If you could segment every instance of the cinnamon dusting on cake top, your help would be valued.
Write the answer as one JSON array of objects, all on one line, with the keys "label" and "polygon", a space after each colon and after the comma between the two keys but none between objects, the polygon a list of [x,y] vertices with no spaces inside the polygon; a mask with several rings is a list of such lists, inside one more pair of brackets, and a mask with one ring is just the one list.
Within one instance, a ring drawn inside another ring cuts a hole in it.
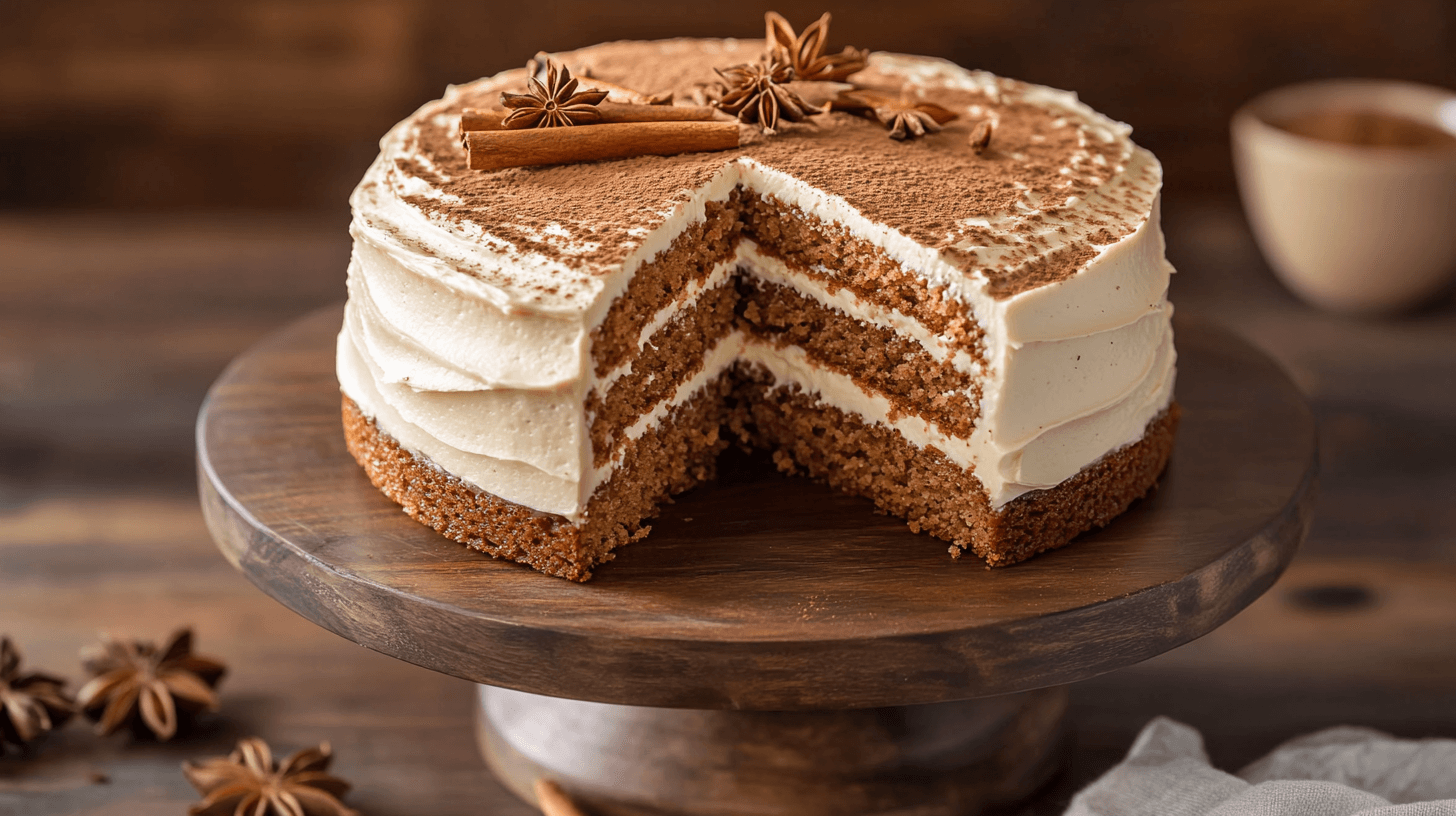
[{"label": "cinnamon dusting on cake top", "polygon": [[887,128],[889,137],[896,140],[913,139],[941,131],[943,125],[959,118],[956,113],[930,101],[909,98],[905,95],[893,96],[861,88],[853,88],[836,94],[829,104],[835,109],[872,117]]},{"label": "cinnamon dusting on cake top", "polygon": [[[469,171],[455,131],[463,107],[486,107],[503,88],[521,85],[520,69],[461,87],[446,100],[424,107],[406,126],[400,153],[424,157],[422,163],[395,163],[389,181],[397,196],[448,228],[480,232],[516,253],[541,255],[589,277],[612,272],[697,189],[709,183],[729,162],[742,157],[799,179],[928,248],[967,273],[984,273],[994,297],[1006,297],[1071,276],[1089,259],[1087,251],[1057,252],[1049,246],[1098,244],[1128,235],[1146,219],[1160,178],[1153,165],[1136,157],[1123,127],[1066,104],[1048,104],[1046,93],[1018,82],[967,72],[938,60],[877,54],[856,77],[858,85],[887,94],[910,94],[960,115],[943,127],[954,136],[898,144],[886,139],[880,125],[839,111],[816,117],[817,126],[796,128],[764,140],[747,128],[742,147],[722,152],[643,157],[596,164],[505,170],[487,174]],[[723,62],[762,50],[761,41],[672,40],[652,43],[610,43],[560,55],[563,62],[617,85],[688,98]],[[982,122],[994,123],[995,140],[978,156],[966,144]]]}]

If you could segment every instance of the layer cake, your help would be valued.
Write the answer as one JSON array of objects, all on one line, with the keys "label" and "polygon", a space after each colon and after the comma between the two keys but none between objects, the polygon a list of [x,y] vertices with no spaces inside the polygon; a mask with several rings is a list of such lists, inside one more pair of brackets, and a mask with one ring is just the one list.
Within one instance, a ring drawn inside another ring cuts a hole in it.
[{"label": "layer cake", "polygon": [[[1177,417],[1169,274],[1159,222],[1160,165],[1117,124],[1064,93],[921,57],[875,53],[853,80],[861,87],[937,104],[958,116],[928,138],[895,142],[878,123],[837,111],[766,134],[743,124],[739,149],[487,172],[470,170],[459,140],[462,110],[489,107],[526,84],[524,69],[453,87],[391,130],[352,199],[354,247],[338,361],[347,444],[374,484],[415,518],[456,541],[561,577],[584,581],[622,545],[646,535],[650,518],[667,498],[711,479],[718,452],[735,441],[770,450],[779,466],[867,498],[921,531],[997,566],[1015,563],[1108,522],[1151,488],[1168,459]],[[672,40],[611,43],[554,56],[590,86],[594,81],[687,99],[714,79],[713,68],[754,60],[762,41]],[[994,126],[994,139],[980,152],[967,145],[982,122]]]}]

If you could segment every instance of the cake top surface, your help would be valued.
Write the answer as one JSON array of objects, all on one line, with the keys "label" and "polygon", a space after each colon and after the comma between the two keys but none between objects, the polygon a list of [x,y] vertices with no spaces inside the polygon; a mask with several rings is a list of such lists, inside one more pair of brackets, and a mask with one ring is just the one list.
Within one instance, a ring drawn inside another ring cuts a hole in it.
[{"label": "cake top surface", "polygon": [[[525,84],[525,68],[451,88],[443,99],[427,104],[384,137],[380,159],[355,194],[355,214],[407,244],[416,219],[462,242],[460,251],[435,254],[524,309],[583,311],[603,288],[600,281],[641,254],[645,240],[737,160],[790,176],[923,247],[998,300],[1066,279],[1146,221],[1162,181],[1157,161],[1129,140],[1130,128],[1098,114],[1069,93],[967,70],[934,58],[875,53],[853,83],[876,91],[937,104],[958,114],[939,134],[895,142],[878,122],[836,111],[766,136],[743,124],[739,149],[559,166],[472,171],[460,139],[460,112],[466,108],[499,108],[501,91],[519,91]],[[755,60],[763,49],[762,40],[682,40],[617,42],[555,55],[589,87],[593,78],[650,94],[671,91],[682,101],[717,78],[712,69]],[[995,126],[990,148],[978,154],[968,143],[974,128],[987,119]]]}]

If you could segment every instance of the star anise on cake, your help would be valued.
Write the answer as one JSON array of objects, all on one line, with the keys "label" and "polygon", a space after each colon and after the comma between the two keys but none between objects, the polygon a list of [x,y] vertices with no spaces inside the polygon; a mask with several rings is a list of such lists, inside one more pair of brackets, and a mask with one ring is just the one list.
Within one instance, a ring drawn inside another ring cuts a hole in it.
[{"label": "star anise on cake", "polygon": [[955,113],[939,105],[924,101],[891,96],[868,89],[857,89],[838,94],[832,105],[837,109],[872,117],[886,127],[890,138],[898,140],[916,139],[930,133],[939,132],[944,124],[957,118]]},{"label": "star anise on cake", "polygon": [[827,39],[831,15],[827,12],[798,35],[784,17],[773,11],[765,13],[766,39],[770,50],[783,50],[798,79],[804,81],[838,81],[866,67],[869,54],[867,50],[847,46],[838,54],[824,55],[823,50]]},{"label": "star anise on cake", "polygon": [[931,114],[915,107],[903,107],[876,111],[879,120],[886,126],[890,138],[900,140],[919,138],[929,133],[939,132],[942,128]]},{"label": "star anise on cake", "polygon": [[74,714],[74,705],[64,692],[65,681],[42,673],[21,673],[21,655],[10,639],[0,637],[0,756],[10,747],[21,748],[34,739],[64,724]]},{"label": "star anise on cake", "polygon": [[106,637],[101,644],[82,650],[83,665],[94,677],[78,691],[78,703],[87,717],[97,722],[97,733],[107,735],[129,725],[137,735],[150,734],[165,742],[176,734],[181,720],[201,712],[215,710],[219,707],[214,689],[227,670],[221,662],[192,654],[192,631],[184,628],[174,633],[160,648],[150,641],[125,641]]},{"label": "star anise on cake", "polygon": [[823,111],[806,102],[787,85],[795,79],[794,70],[781,50],[766,55],[758,61],[714,70],[723,79],[724,87],[714,106],[748,124],[757,123],[765,134],[771,135],[777,132],[781,119],[799,123],[809,116]]},{"label": "star anise on cake", "polygon": [[528,92],[524,94],[502,92],[501,103],[512,111],[501,121],[505,129],[523,129],[537,127],[563,127],[595,122],[602,118],[598,106],[607,96],[609,92],[597,90],[578,91],[578,80],[573,77],[569,69],[552,61],[546,60],[546,82],[542,82],[533,75],[527,77]]},{"label": "star anise on cake", "polygon": [[296,752],[279,764],[275,764],[270,747],[261,738],[242,739],[229,756],[212,758],[198,763],[184,762],[182,772],[204,798],[189,808],[190,816],[357,816],[357,812],[343,804],[341,799],[351,787],[347,781],[326,772],[333,758],[328,742]]}]

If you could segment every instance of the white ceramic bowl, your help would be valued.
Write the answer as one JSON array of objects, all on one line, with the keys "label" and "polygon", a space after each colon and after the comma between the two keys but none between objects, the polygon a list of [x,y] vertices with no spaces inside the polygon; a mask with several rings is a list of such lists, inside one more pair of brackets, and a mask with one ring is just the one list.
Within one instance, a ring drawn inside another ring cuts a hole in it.
[{"label": "white ceramic bowl", "polygon": [[1271,124],[1318,111],[1353,110],[1383,113],[1431,125],[1456,135],[1456,92],[1399,81],[1337,80],[1287,86],[1263,94],[1243,106],[1232,119],[1232,141],[1239,188],[1255,237],[1274,271],[1289,288],[1306,301],[1331,311],[1360,314],[1390,313],[1419,304],[1445,286],[1456,273],[1456,149],[1350,145],[1296,135]]}]

